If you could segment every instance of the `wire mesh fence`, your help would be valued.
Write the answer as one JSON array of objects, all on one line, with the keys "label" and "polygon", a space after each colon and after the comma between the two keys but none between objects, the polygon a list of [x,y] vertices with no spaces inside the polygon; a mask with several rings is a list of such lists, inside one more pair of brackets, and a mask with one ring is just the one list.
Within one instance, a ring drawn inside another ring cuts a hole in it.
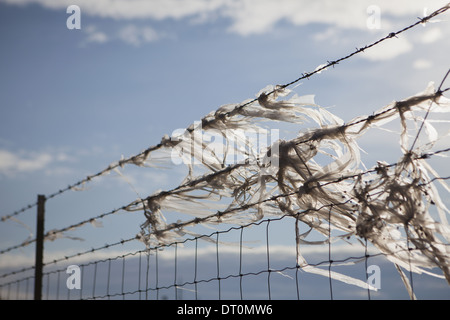
[{"label": "wire mesh fence", "polygon": [[[402,288],[402,281],[389,270],[390,264],[381,253],[377,253],[373,248],[364,246],[352,247],[334,244],[329,247],[304,245],[299,248],[309,260],[309,265],[321,268],[325,273],[336,272],[347,274],[366,282],[370,278],[369,266],[379,266],[381,271],[380,291],[366,289],[303,271],[296,258],[295,229],[295,219],[286,215],[278,218],[266,219],[244,226],[235,227],[161,246],[115,255],[110,252],[108,258],[92,260],[88,257],[83,258],[69,257],[63,261],[47,264],[43,276],[42,299],[130,300],[197,299],[253,300],[284,299],[365,299],[408,298],[407,291]],[[1,284],[1,299],[32,299],[34,274],[30,271],[21,273],[18,279]],[[435,296],[448,292],[445,281],[425,275],[412,274],[415,294],[420,298],[426,298],[433,286]],[[69,266],[76,266],[79,270],[79,288],[74,287],[73,275]]]}]

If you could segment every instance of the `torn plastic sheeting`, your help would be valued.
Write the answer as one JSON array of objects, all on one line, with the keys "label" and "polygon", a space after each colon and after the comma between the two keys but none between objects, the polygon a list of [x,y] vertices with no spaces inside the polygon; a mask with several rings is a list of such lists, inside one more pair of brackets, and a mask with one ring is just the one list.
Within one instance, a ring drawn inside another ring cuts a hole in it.
[{"label": "torn plastic sheeting", "polygon": [[[438,175],[420,155],[430,150],[441,135],[428,118],[424,124],[424,133],[414,150],[410,150],[409,122],[416,125],[425,119],[414,113],[427,112],[431,114],[449,112],[450,100],[437,94],[431,82],[423,92],[398,102],[394,102],[367,117],[358,117],[345,124],[341,119],[315,104],[312,96],[302,97],[295,95],[289,98],[291,91],[275,86],[266,87],[258,95],[258,100],[242,108],[232,105],[223,106],[183,132],[181,136],[166,138],[165,147],[182,150],[186,160],[194,158],[199,161],[190,165],[189,176],[183,181],[185,185],[157,198],[158,207],[142,206],[147,220],[141,228],[142,240],[148,245],[174,241],[191,231],[187,229],[198,224],[211,225],[222,223],[241,225],[250,221],[259,221],[267,215],[285,214],[292,215],[327,238],[313,242],[297,236],[297,240],[306,243],[327,243],[329,225],[349,236],[361,237],[368,240],[382,253],[397,264],[419,273],[425,268],[439,267],[450,283],[449,262],[447,248],[450,235],[446,216],[448,210],[440,199],[432,181]],[[395,165],[385,165],[380,161],[368,174],[360,159],[360,149],[357,140],[373,127],[381,127],[398,118],[401,126],[399,141],[404,154]],[[245,138],[245,130],[258,130],[267,121],[277,122],[312,123],[317,126],[301,131],[297,137],[288,141],[272,141],[268,150],[255,150],[250,140]],[[215,130],[223,139],[218,144],[223,143],[223,153],[215,152],[215,147],[202,140],[202,136]],[[164,220],[167,210],[184,213],[195,218],[169,223]],[[225,155],[232,151],[242,158],[241,166],[228,170]],[[278,147],[277,166],[271,166],[270,161],[247,161],[251,159],[263,159],[274,153],[273,145]],[[361,286],[367,286],[334,272],[331,278]],[[440,216],[440,222],[435,221],[429,213],[431,206],[436,206]],[[205,169],[202,176],[195,176],[195,166]],[[414,254],[407,249],[407,243],[416,246]],[[327,157],[328,162],[316,160],[318,154]],[[310,272],[325,275],[320,269],[312,268]]]}]

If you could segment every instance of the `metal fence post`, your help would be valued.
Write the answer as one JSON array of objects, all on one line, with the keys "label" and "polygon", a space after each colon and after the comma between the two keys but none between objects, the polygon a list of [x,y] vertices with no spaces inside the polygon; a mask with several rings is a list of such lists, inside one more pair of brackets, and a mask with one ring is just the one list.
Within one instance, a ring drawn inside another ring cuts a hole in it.
[{"label": "metal fence post", "polygon": [[35,275],[34,296],[34,300],[42,300],[42,282],[43,260],[43,254],[44,232],[45,203],[46,199],[45,195],[38,195],[37,218],[36,244],[35,259]]}]

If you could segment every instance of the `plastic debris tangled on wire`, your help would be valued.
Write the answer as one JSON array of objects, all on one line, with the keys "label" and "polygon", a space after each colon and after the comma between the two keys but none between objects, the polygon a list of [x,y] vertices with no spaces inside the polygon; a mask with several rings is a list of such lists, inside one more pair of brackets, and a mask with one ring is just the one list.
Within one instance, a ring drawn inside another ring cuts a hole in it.
[{"label": "plastic debris tangled on wire", "polygon": [[[443,95],[446,90],[436,89],[431,82],[424,91],[404,100],[393,102],[369,116],[358,117],[346,123],[340,118],[314,103],[314,96],[299,96],[280,86],[269,86],[259,92],[255,101],[242,108],[226,104],[179,134],[164,137],[161,142],[170,152],[169,159],[179,158],[189,169],[188,175],[180,185],[171,190],[158,192],[143,199],[139,198],[125,209],[144,212],[146,219],[137,238],[149,246],[172,242],[187,235],[198,235],[192,230],[195,225],[235,224],[239,225],[260,220],[268,216],[290,215],[325,237],[323,243],[351,237],[369,241],[396,266],[411,296],[415,297],[409,282],[400,267],[415,273],[426,273],[446,279],[450,283],[449,248],[450,230],[446,216],[449,212],[439,195],[436,184],[440,184],[448,192],[450,188],[426,160],[434,154],[433,147],[449,134],[439,135],[428,115],[450,112],[450,100]],[[380,128],[399,118],[401,158],[394,165],[381,161],[368,170],[362,162],[357,140],[371,128]],[[278,139],[260,149],[261,139],[253,139],[245,134],[250,132],[267,137],[271,131],[265,123],[280,123],[287,122],[302,125],[307,122],[315,123],[315,127],[301,130],[295,138],[286,141]],[[330,276],[334,279],[364,287],[369,285],[361,281],[335,272],[329,274],[321,269],[309,265],[297,249],[297,264],[305,271]],[[194,216],[171,223],[167,222],[168,211]],[[296,245],[308,243],[304,238],[309,232],[301,235],[297,228]],[[410,122],[416,125],[414,143],[410,143]],[[444,275],[438,275],[425,269],[439,267]],[[341,232],[339,236],[331,237],[331,229]],[[150,158],[141,160],[141,165],[151,162]],[[418,139],[423,126],[424,134]],[[432,210],[437,210],[437,216],[432,214]],[[200,168],[201,174],[194,173]]]}]

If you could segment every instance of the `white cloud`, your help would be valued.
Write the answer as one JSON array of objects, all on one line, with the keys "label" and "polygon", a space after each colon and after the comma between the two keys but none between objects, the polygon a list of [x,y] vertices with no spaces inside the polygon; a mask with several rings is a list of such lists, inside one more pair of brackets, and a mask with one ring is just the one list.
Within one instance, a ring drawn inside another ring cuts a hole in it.
[{"label": "white cloud", "polygon": [[97,43],[101,44],[105,43],[109,41],[109,37],[104,32],[98,31],[96,27],[91,25],[83,29],[87,34],[86,43]]},{"label": "white cloud", "polygon": [[87,36],[81,45],[85,45],[91,43],[103,44],[115,40],[119,40],[127,44],[132,45],[137,47],[143,44],[153,42],[166,36],[162,33],[158,33],[152,28],[148,26],[139,27],[133,24],[129,24],[122,27],[117,31],[108,33],[98,30],[96,26],[92,25],[87,26],[86,28],[82,28]]},{"label": "white cloud", "polygon": [[[227,246],[225,245],[220,248],[220,255],[228,255],[239,254],[241,249],[243,254],[252,256],[255,260],[265,261],[267,258],[267,246],[241,247],[233,245]],[[119,256],[129,253],[129,249],[106,251],[99,251],[71,258],[71,262],[80,264],[95,260],[99,260],[106,259],[110,257]],[[0,261],[0,269],[25,267],[34,263],[34,257],[30,257],[25,254],[10,253],[5,255],[7,258]],[[191,258],[196,254],[200,258],[211,258],[215,260],[216,246],[198,247],[197,254],[194,248],[184,248],[177,253],[177,257],[181,259],[187,259]],[[272,257],[277,257],[281,259],[286,259],[295,257],[295,246],[274,245],[270,247]],[[333,254],[339,254],[356,256],[363,253],[363,248],[357,245],[333,245]],[[75,255],[78,251],[72,248],[66,250],[49,252],[45,255],[48,262],[62,258],[60,257]],[[328,246],[305,246],[302,249],[302,255],[320,255],[328,252]],[[173,252],[169,249],[159,251],[158,258],[162,260],[173,261]],[[374,252],[369,251],[370,255],[378,252]]]},{"label": "white cloud", "polygon": [[58,163],[72,161],[67,154],[63,152],[54,151],[46,151],[38,152],[22,151],[14,152],[4,149],[0,149],[0,175],[3,175],[11,177],[19,173],[29,173],[37,171],[42,171],[47,174],[56,173],[67,173],[69,169],[55,166]]},{"label": "white cloud", "polygon": [[229,30],[238,34],[243,35],[260,34],[268,31],[274,27],[276,23],[283,21],[287,21],[297,26],[307,25],[313,23],[318,23],[337,27],[362,29],[366,27],[366,6],[359,2],[349,1],[306,1],[284,0],[279,1],[263,0],[244,0],[246,1],[234,2],[238,5],[228,6],[224,9],[224,16],[230,18],[232,22]]},{"label": "white cloud", "polygon": [[434,28],[429,28],[423,35],[421,39],[421,42],[425,44],[429,44],[434,42],[442,38],[443,36],[442,30],[438,27],[432,27]]},{"label": "white cloud", "polygon": [[179,19],[191,16],[195,16],[214,11],[231,1],[223,0],[192,0],[188,1],[182,0],[98,0],[94,1],[90,0],[61,0],[57,1],[51,0],[1,0],[1,2],[18,5],[23,5],[35,3],[49,9],[58,10],[66,8],[70,5],[76,4],[80,7],[81,13],[104,18],[110,18],[123,20],[136,19],[153,19],[157,20],[168,19]]},{"label": "white cloud", "polygon": [[[211,21],[217,17],[222,17],[230,20],[232,24],[228,27],[229,31],[242,35],[260,34],[270,31],[278,22],[285,21],[297,26],[318,23],[340,28],[367,30],[367,20],[370,16],[366,9],[375,3],[369,0],[364,1],[344,0],[339,1],[327,0],[314,1],[300,0],[190,0],[110,0],[62,0],[58,1],[50,0],[0,0],[6,3],[20,5],[35,3],[50,9],[59,10],[66,8],[70,5],[75,4],[81,8],[81,15],[86,14],[92,16],[121,20],[144,19],[162,20],[167,19],[182,19],[189,18],[199,23]],[[379,0],[374,4],[380,8],[382,29],[391,29],[393,22],[403,17],[408,18],[412,22],[418,16],[423,16],[424,12],[429,13],[446,4],[444,0],[398,0],[394,1],[386,0]]]},{"label": "white cloud", "polygon": [[312,38],[316,41],[330,41],[337,40],[339,31],[337,28],[330,27],[325,30],[314,34]]},{"label": "white cloud", "polygon": [[424,59],[418,59],[414,61],[413,66],[416,69],[427,69],[431,67],[432,66],[432,62],[428,60]]},{"label": "white cloud", "polygon": [[30,153],[26,154],[22,153],[14,153],[7,150],[0,150],[0,172],[7,175],[19,172],[30,172],[40,170],[44,168],[48,165],[54,160],[51,154],[45,153]]},{"label": "white cloud", "polygon": [[118,37],[124,42],[135,46],[139,46],[144,43],[148,43],[153,42],[160,39],[160,35],[153,29],[149,27],[138,27],[134,25],[127,25],[121,29],[118,33]]}]

